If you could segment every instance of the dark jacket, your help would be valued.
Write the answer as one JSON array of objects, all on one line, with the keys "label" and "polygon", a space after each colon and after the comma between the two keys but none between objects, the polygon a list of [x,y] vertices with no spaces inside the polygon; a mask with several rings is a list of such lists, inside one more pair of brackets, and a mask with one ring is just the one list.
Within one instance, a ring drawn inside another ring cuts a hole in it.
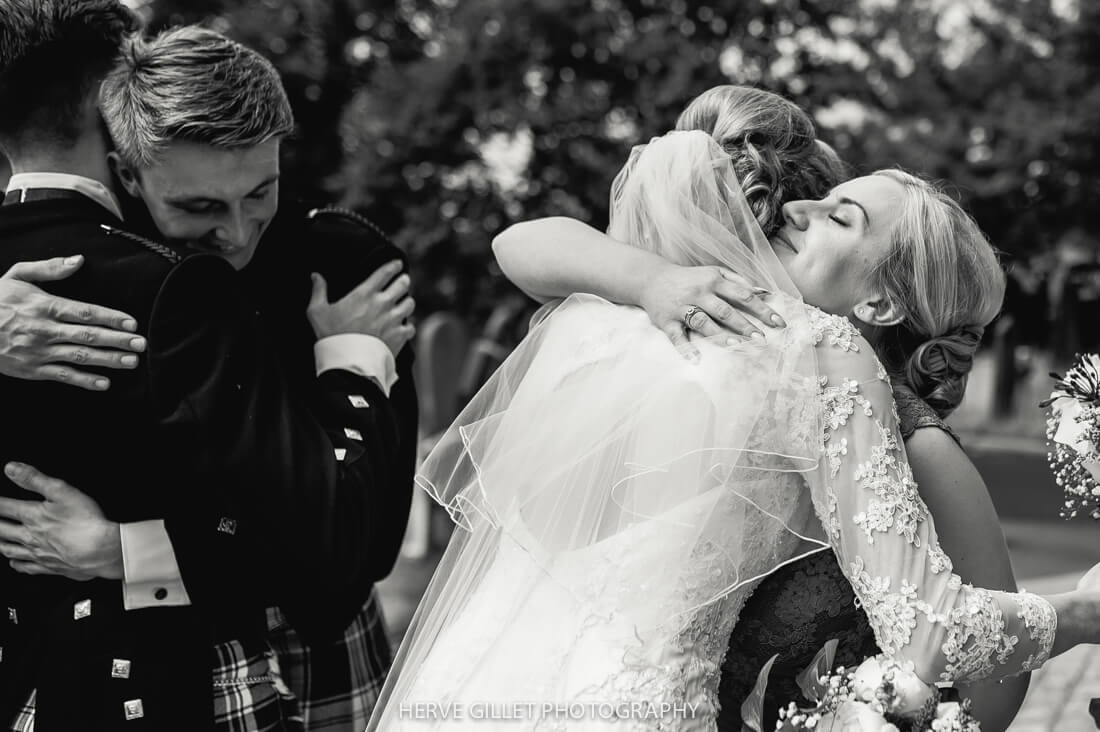
[{"label": "dark jacket", "polygon": [[[357,591],[378,572],[363,546],[382,526],[372,493],[390,489],[399,448],[397,423],[388,401],[373,382],[342,370],[325,373],[308,395],[289,387],[291,377],[257,309],[250,304],[240,277],[224,261],[208,255],[190,256],[121,232],[108,213],[90,200],[73,198],[0,207],[0,271],[19,261],[80,253],[87,261],[75,276],[46,286],[53,292],[123,310],[135,316],[150,346],[138,370],[111,373],[112,389],[101,395],[54,383],[0,379],[0,403],[5,404],[5,433],[0,443],[0,462],[22,460],[79,487],[97,500],[109,518],[122,522],[164,517],[192,603],[190,607],[123,611],[120,581],[75,582],[61,578],[20,575],[0,567],[0,608],[10,609],[0,621],[0,719],[11,720],[31,688],[37,689],[36,729],[45,732],[76,729],[202,730],[211,727],[211,644],[228,638],[263,642],[265,606],[286,597],[329,599]],[[142,698],[145,717],[126,722],[122,702]],[[131,660],[130,678],[112,678],[113,659]],[[299,613],[308,630],[327,634],[327,612],[319,613],[318,628],[308,627],[313,615]],[[3,478],[0,493],[27,496]],[[354,407],[352,396],[362,396],[370,408]]]}]

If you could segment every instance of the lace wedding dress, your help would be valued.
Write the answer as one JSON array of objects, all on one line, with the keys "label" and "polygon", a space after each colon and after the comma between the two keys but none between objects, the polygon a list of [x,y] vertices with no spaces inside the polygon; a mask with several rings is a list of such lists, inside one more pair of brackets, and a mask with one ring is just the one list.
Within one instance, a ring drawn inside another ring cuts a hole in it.
[{"label": "lace wedding dress", "polygon": [[1055,611],[1039,597],[973,589],[954,576],[906,463],[888,378],[871,349],[849,322],[800,302],[756,226],[722,150],[703,133],[675,133],[656,139],[631,158],[614,189],[612,233],[622,240],[647,243],[675,260],[726,265],[781,293],[770,301],[789,324],[764,340],[740,343],[698,342],[701,360],[689,363],[639,311],[587,296],[571,296],[537,326],[462,415],[425,464],[420,481],[459,523],[396,659],[369,729],[714,730],[722,656],[744,600],[761,577],[828,545],[835,552],[885,652],[907,660],[925,680],[968,680],[1029,670],[1046,660],[1053,642]]}]

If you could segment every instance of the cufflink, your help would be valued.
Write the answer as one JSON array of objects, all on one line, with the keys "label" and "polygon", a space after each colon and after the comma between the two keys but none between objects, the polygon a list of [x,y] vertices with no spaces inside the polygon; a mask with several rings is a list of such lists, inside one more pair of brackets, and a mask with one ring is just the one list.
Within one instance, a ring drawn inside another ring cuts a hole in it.
[{"label": "cufflink", "polygon": [[130,677],[131,665],[131,661],[124,659],[113,659],[111,667],[111,678],[127,679]]},{"label": "cufflink", "polygon": [[8,618],[10,622],[14,624],[18,624],[17,609],[8,607]]},{"label": "cufflink", "polygon": [[143,704],[141,699],[128,700],[123,702],[125,718],[128,721],[141,718],[144,716]]},{"label": "cufflink", "polygon": [[155,600],[161,601],[167,598],[168,594],[167,589],[163,587],[159,587],[154,590],[153,596]]},{"label": "cufflink", "polygon": [[349,395],[348,398],[352,406],[357,409],[368,408],[370,406],[367,400],[361,395]]},{"label": "cufflink", "polygon": [[346,457],[347,450],[343,448],[335,448],[334,450],[336,461],[344,461]]},{"label": "cufflink", "polygon": [[73,607],[73,614],[74,620],[79,620],[90,616],[92,611],[91,602],[90,598],[75,603]]},{"label": "cufflink", "polygon": [[237,521],[231,518],[223,517],[219,521],[217,531],[231,535],[235,535],[237,528]]},{"label": "cufflink", "polygon": [[357,430],[350,428],[345,428],[344,432],[347,438],[358,441],[362,441],[363,439],[361,432]]}]

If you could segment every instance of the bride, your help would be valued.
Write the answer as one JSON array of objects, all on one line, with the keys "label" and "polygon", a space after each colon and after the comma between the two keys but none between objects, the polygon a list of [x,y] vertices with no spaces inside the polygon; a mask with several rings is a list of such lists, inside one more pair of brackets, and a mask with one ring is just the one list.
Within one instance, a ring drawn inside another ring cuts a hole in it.
[{"label": "bride", "polygon": [[[846,314],[855,310],[870,328],[894,318],[888,303],[852,301],[864,292],[857,278],[874,256],[871,246],[906,213],[908,179],[894,173],[852,180],[834,191],[829,204],[850,231],[815,259],[781,236],[774,251],[754,220],[728,156],[703,132],[674,132],[635,151],[613,186],[610,234],[619,241],[636,242],[677,263],[725,266],[777,295],[769,301],[789,327],[746,341],[721,337],[696,341],[699,358],[687,363],[641,311],[582,295],[571,296],[539,324],[461,415],[423,467],[420,484],[449,510],[459,526],[405,638],[369,728],[477,727],[505,721],[524,729],[714,729],[719,664],[741,605],[759,578],[826,545],[832,547],[870,618],[883,651],[908,661],[925,680],[969,680],[1030,670],[1075,643],[1098,641],[1097,598],[1082,591],[1052,598],[972,589],[953,574],[904,458],[886,370]],[[930,199],[926,213],[950,216],[939,199]]]}]

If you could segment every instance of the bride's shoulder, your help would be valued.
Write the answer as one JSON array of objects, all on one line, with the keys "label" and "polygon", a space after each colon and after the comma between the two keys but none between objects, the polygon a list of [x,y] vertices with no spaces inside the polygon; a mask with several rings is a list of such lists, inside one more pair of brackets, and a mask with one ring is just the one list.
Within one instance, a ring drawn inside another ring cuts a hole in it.
[{"label": "bride's shoulder", "polygon": [[805,305],[810,338],[817,351],[823,375],[836,376],[862,381],[873,379],[888,382],[888,375],[868,341],[847,317],[828,313],[814,306]]}]

